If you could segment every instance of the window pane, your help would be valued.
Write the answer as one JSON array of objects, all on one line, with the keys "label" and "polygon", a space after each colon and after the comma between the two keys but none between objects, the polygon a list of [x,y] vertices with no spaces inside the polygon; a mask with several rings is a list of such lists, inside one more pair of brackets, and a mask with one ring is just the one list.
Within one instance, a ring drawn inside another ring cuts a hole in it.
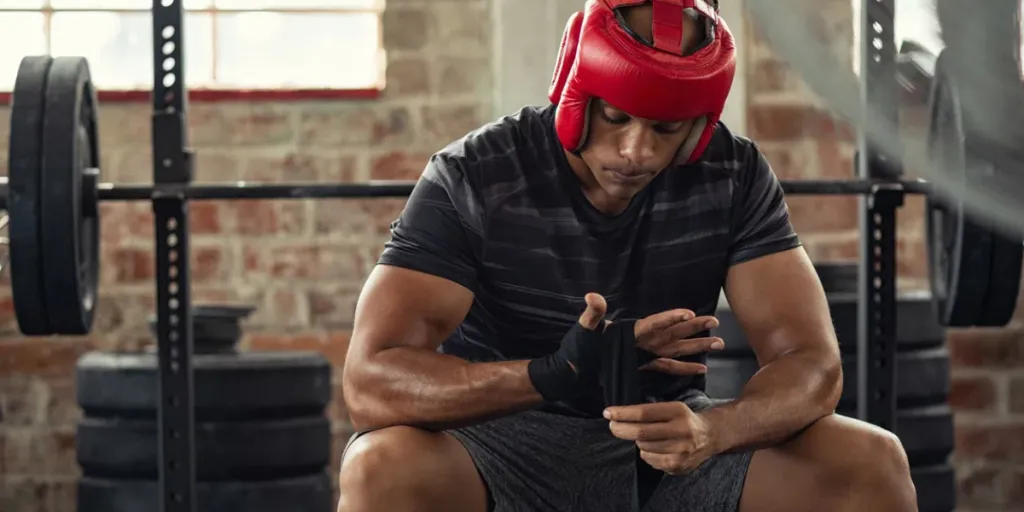
[{"label": "window pane", "polygon": [[[151,10],[153,4],[151,0],[50,0],[51,7],[55,9],[75,9],[82,10],[86,9],[93,10],[118,9],[123,10],[135,9],[142,10]],[[212,0],[184,0],[185,9],[209,8]],[[6,2],[11,0],[0,0],[0,2]]]},{"label": "window pane", "polygon": [[0,0],[0,9],[38,9],[42,8],[44,4],[44,0]]},{"label": "window pane", "polygon": [[378,10],[383,7],[383,0],[214,0],[217,8],[229,10],[287,9],[355,9]]},{"label": "window pane", "polygon": [[46,54],[46,42],[44,30],[44,18],[42,14],[36,13],[8,13],[0,15],[0,59],[0,89],[7,91],[13,90],[14,83],[20,62],[24,56]]},{"label": "window pane", "polygon": [[[51,28],[52,38],[52,54],[84,56],[89,59],[93,80],[99,88],[120,89],[151,88],[153,83],[152,20],[150,13],[72,12],[58,12],[53,15]],[[212,23],[208,14],[191,14],[186,17],[185,40],[186,79],[189,84],[209,81],[212,77]]]},{"label": "window pane", "polygon": [[289,14],[266,12],[219,14],[217,18],[217,41],[218,49],[217,72],[218,82],[224,87],[281,87],[314,88],[324,87],[363,88],[372,87],[378,83],[380,71],[379,18],[378,14]]}]

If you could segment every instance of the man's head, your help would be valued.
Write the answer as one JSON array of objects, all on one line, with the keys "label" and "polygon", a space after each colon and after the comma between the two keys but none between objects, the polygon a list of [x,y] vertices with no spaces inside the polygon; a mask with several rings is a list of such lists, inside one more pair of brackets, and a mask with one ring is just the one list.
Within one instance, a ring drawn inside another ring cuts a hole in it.
[{"label": "man's head", "polygon": [[706,146],[723,107],[734,72],[734,45],[727,28],[704,0],[590,0],[585,13],[579,13],[569,20],[549,96],[558,106],[556,129],[578,175],[582,165],[590,176],[581,176],[586,185],[597,186],[611,197],[628,200],[674,162],[694,162]]}]

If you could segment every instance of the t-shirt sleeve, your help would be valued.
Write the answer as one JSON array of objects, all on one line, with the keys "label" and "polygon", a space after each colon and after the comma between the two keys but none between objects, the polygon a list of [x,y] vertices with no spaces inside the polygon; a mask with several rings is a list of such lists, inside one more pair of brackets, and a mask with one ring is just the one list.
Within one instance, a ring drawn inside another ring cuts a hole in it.
[{"label": "t-shirt sleeve", "polygon": [[732,236],[729,261],[733,265],[800,246],[801,243],[790,221],[789,212],[781,185],[767,160],[755,145],[751,144],[741,167],[736,173],[734,183]]},{"label": "t-shirt sleeve", "polygon": [[476,195],[458,164],[436,155],[431,158],[398,218],[390,224],[391,237],[378,260],[379,264],[406,268],[441,277],[457,283],[475,292],[480,251],[482,244],[482,210]]}]

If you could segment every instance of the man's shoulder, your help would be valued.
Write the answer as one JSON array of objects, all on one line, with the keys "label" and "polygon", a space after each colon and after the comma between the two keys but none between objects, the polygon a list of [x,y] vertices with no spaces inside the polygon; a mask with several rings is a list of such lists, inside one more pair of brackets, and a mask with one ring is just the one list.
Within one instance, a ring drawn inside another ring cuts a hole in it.
[{"label": "man's shoulder", "polygon": [[727,171],[734,175],[744,172],[756,172],[761,155],[758,145],[752,140],[735,132],[720,120],[716,126],[715,131],[702,159],[705,164]]},{"label": "man's shoulder", "polygon": [[542,156],[551,144],[549,128],[552,107],[527,106],[514,113],[506,115],[487,123],[459,138],[432,155],[428,171],[445,182],[457,180],[477,192],[499,185],[520,181],[526,168],[537,166],[538,162],[528,163],[524,161]]}]

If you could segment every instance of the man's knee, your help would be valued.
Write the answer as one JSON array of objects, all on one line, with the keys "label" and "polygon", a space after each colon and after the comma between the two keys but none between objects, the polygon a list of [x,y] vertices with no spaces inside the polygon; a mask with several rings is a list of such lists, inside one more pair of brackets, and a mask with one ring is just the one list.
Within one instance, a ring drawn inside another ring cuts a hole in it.
[{"label": "man's knee", "polygon": [[891,492],[899,494],[913,494],[913,486],[907,454],[901,442],[895,434],[868,423],[842,418],[842,427],[835,430],[835,446],[841,447],[840,452],[831,457],[826,464],[828,468],[828,480],[844,487],[854,486],[873,490],[877,492]]},{"label": "man's knee", "polygon": [[342,503],[338,510],[363,510],[355,503],[374,503],[385,497],[398,498],[394,493],[403,494],[415,492],[417,467],[432,457],[427,451],[429,443],[423,443],[435,434],[409,427],[391,427],[366,433],[353,440],[346,450],[342,460],[339,478],[339,491]]}]

